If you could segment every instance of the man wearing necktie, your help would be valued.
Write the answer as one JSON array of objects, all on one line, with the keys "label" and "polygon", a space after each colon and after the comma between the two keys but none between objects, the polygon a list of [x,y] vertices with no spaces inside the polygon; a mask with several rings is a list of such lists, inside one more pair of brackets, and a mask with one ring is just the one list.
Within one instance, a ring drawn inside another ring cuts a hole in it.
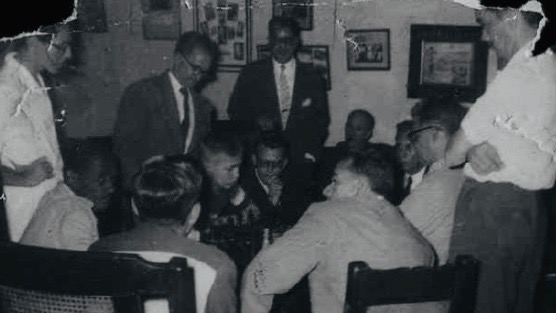
[{"label": "man wearing necktie", "polygon": [[134,174],[139,171],[143,162],[154,155],[167,155],[183,153],[195,153],[201,140],[206,136],[210,129],[213,107],[208,100],[196,92],[195,88],[209,74],[215,59],[217,50],[215,44],[207,37],[195,32],[187,32],[182,34],[175,46],[172,67],[167,71],[157,76],[144,79],[127,87],[122,97],[114,132],[114,150],[121,160],[123,173],[124,184],[129,190],[131,179]]},{"label": "man wearing necktie", "polygon": [[238,78],[228,104],[228,115],[231,120],[255,123],[264,120],[282,130],[290,146],[290,162],[285,174],[285,184],[295,184],[301,192],[309,188],[313,173],[315,163],[319,161],[323,145],[328,133],[329,115],[326,90],[324,79],[310,66],[296,61],[295,53],[301,42],[299,27],[294,19],[283,17],[273,17],[268,25],[271,58],[257,61],[249,64],[243,69]]}]

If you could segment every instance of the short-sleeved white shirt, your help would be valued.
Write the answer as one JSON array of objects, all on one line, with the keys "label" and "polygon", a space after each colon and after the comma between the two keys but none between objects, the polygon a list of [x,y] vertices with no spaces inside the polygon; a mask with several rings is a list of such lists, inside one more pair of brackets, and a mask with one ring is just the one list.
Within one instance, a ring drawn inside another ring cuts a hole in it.
[{"label": "short-sleeved white shirt", "polygon": [[500,171],[485,175],[479,175],[467,164],[464,171],[466,175],[479,181],[508,182],[528,190],[551,189],[556,175],[556,56],[550,50],[533,58],[530,54],[532,44],[528,44],[518,51],[488,87],[485,93],[471,108],[462,122],[461,127],[469,141],[474,145],[487,141],[496,148],[505,167]]}]

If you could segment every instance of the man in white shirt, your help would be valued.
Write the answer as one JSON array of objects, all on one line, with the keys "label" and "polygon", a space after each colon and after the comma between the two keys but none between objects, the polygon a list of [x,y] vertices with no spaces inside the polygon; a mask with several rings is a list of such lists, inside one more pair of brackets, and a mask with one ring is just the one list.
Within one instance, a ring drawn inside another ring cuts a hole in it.
[{"label": "man in white shirt", "polygon": [[[553,185],[556,172],[556,88],[556,58],[550,49],[536,56],[530,54],[541,16],[537,13],[516,9],[488,8],[477,12],[477,22],[484,26],[485,34],[497,54],[499,74],[468,112],[446,155],[449,164],[455,165],[470,161],[465,168],[465,173],[468,177],[463,185],[456,208],[450,255],[450,260],[460,254],[472,254],[482,262],[479,282],[476,313],[531,312],[544,249],[545,225],[544,209],[540,206],[537,190],[549,188]],[[489,170],[488,162],[477,162],[477,154],[496,166]]]},{"label": "man in white shirt", "polygon": [[171,69],[159,75],[141,80],[127,87],[122,96],[114,131],[114,150],[121,160],[124,184],[129,191],[132,176],[140,169],[142,162],[155,155],[170,155],[182,153],[194,153],[202,140],[210,130],[213,108],[209,101],[197,92],[195,87],[210,74],[216,55],[216,48],[213,42],[207,37],[195,32],[186,32],[181,36],[176,44]]}]

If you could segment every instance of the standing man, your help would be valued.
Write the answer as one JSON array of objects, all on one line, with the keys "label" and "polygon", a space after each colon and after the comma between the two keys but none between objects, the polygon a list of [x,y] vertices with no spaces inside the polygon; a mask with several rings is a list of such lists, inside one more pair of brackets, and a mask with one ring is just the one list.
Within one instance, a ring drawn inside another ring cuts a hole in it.
[{"label": "standing man", "polygon": [[450,255],[451,260],[459,254],[472,254],[482,263],[477,295],[477,313],[487,312],[492,313],[533,312],[535,288],[539,279],[544,246],[546,217],[539,200],[538,190],[552,188],[556,174],[555,149],[556,135],[556,58],[551,50],[535,56],[531,53],[542,14],[511,8],[487,8],[477,12],[477,22],[484,27],[485,39],[491,41],[497,56],[499,73],[484,93],[469,110],[446,154],[447,162],[452,165],[470,162],[464,169],[466,176],[456,207]]},{"label": "standing man", "polygon": [[228,111],[230,119],[254,123],[261,120],[270,120],[281,127],[290,145],[290,162],[286,175],[286,184],[295,184],[300,191],[306,189],[311,182],[314,166],[320,157],[322,148],[327,135],[329,116],[326,91],[324,81],[312,68],[296,61],[295,53],[300,44],[300,31],[299,27],[294,19],[283,17],[273,17],[268,24],[269,42],[272,57],[247,65],[239,76],[229,102]]},{"label": "standing man", "polygon": [[217,51],[212,41],[207,37],[195,32],[187,32],[182,34],[175,46],[172,68],[158,76],[144,79],[131,85],[124,91],[115,125],[114,136],[114,150],[121,160],[124,186],[129,188],[132,176],[140,169],[142,162],[155,155],[166,155],[182,153],[189,153],[196,150],[210,128],[211,115],[213,109],[209,101],[195,91],[195,87],[210,71],[216,57]]},{"label": "standing man", "polygon": [[41,72],[57,73],[71,57],[71,33],[67,25],[59,24],[42,28],[40,34],[13,40],[0,59],[0,149],[1,169],[5,188],[7,216],[11,240],[18,241],[33,215],[42,196],[63,180],[63,162],[57,141],[51,102],[49,98]]}]

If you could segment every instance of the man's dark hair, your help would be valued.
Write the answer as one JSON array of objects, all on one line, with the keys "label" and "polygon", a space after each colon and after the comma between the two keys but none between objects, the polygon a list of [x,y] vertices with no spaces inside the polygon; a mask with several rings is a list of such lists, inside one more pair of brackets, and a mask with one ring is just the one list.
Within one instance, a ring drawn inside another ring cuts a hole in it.
[{"label": "man's dark hair", "polygon": [[204,162],[211,156],[221,153],[233,157],[242,156],[243,152],[243,145],[241,141],[237,135],[229,132],[217,131],[212,131],[202,142],[200,148],[201,160]]},{"label": "man's dark hair", "polygon": [[410,120],[405,120],[401,122],[399,122],[396,126],[396,136],[399,136],[400,134],[404,134],[406,135],[413,130],[414,124],[414,122]]},{"label": "man's dark hair", "polygon": [[294,18],[282,16],[274,16],[268,23],[268,33],[271,38],[278,30],[286,28],[290,30],[295,38],[300,38],[300,28],[298,22]]},{"label": "man's dark hair", "polygon": [[197,32],[191,31],[182,34],[176,43],[174,51],[176,53],[178,53],[185,57],[189,56],[196,49],[200,49],[207,52],[210,56],[212,60],[216,59],[218,51],[217,47],[213,41],[207,36]]},{"label": "man's dark hair", "polygon": [[358,109],[351,111],[348,115],[347,119],[348,121],[356,116],[361,116],[365,118],[368,122],[370,126],[370,129],[373,130],[375,125],[375,119],[373,115],[369,112],[367,110],[361,109]]},{"label": "man's dark hair", "polygon": [[393,164],[380,153],[372,149],[366,151],[349,154],[342,162],[346,162],[347,168],[350,171],[358,175],[366,177],[372,190],[388,199],[390,199],[394,189],[394,175]]},{"label": "man's dark hair", "polygon": [[288,158],[289,154],[289,144],[283,135],[280,131],[265,131],[267,132],[262,132],[255,142],[254,147],[254,151],[257,155],[263,148],[273,149],[272,150],[278,149],[282,149],[286,158]]},{"label": "man's dark hair", "polygon": [[161,157],[161,158],[150,161],[143,165],[141,172],[134,177],[133,184],[133,199],[142,219],[164,219],[177,220],[183,223],[198,200],[201,190],[203,180],[201,171],[195,163],[183,160]]},{"label": "man's dark hair", "polygon": [[64,155],[64,167],[65,171],[70,171],[81,176],[85,174],[97,161],[104,165],[113,167],[113,171],[118,171],[119,161],[118,157],[107,147],[101,143],[85,140],[76,143],[72,148],[68,148]]},{"label": "man's dark hair", "polygon": [[466,114],[467,110],[462,106],[453,98],[428,98],[423,100],[412,109],[412,113],[415,123],[415,127],[424,127],[430,125],[436,125],[441,127],[450,135],[455,133],[459,128],[462,120]]}]

